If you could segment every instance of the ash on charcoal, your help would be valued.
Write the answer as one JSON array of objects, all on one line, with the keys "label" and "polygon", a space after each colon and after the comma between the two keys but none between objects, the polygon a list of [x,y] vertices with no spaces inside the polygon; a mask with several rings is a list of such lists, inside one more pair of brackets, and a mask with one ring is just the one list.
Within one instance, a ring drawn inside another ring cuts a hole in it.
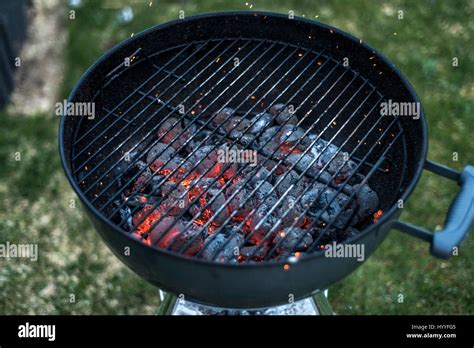
[{"label": "ash on charcoal", "polygon": [[300,142],[300,141],[303,137],[305,132],[302,128],[298,127],[296,127],[293,125],[288,125],[283,127],[279,137],[280,144],[286,143],[285,144],[293,146],[295,144]]},{"label": "ash on charcoal", "polygon": [[223,234],[211,235],[208,239],[212,239],[208,244],[203,247],[201,257],[206,260],[215,260],[221,262],[237,262],[240,248],[244,241],[244,235],[237,233],[231,237],[227,237]]},{"label": "ash on charcoal", "polygon": [[[204,243],[204,239],[207,234],[207,228],[202,229],[202,226],[192,224],[187,228],[176,236],[173,240],[170,240],[168,247],[171,251],[179,252],[184,249],[184,254],[188,256],[193,256],[197,254],[201,249]],[[188,220],[182,223],[187,227]]]},{"label": "ash on charcoal", "polygon": [[245,181],[244,182],[248,180],[249,186],[252,187],[256,185],[258,181],[266,181],[270,183],[272,183],[273,179],[272,175],[270,174],[269,170],[264,167],[261,167],[257,170],[249,166],[247,166],[242,170],[241,175],[243,176],[242,181]]},{"label": "ash on charcoal", "polygon": [[161,196],[161,184],[162,186],[165,182],[165,175],[161,175],[159,174],[153,176],[151,182],[151,194],[155,196]]},{"label": "ash on charcoal", "polygon": [[157,133],[158,137],[162,143],[169,144],[175,149],[179,149],[193,133],[194,129],[192,126],[185,130],[182,123],[175,118],[171,117],[166,120],[161,126]]},{"label": "ash on charcoal", "polygon": [[189,204],[188,190],[182,186],[171,182],[167,182],[161,186],[162,195],[164,199],[161,204],[160,207],[161,210],[168,213],[168,215],[175,216],[186,210],[188,208]]},{"label": "ash on charcoal", "polygon": [[260,141],[260,146],[262,146],[264,145],[268,142],[272,141],[276,136],[279,131],[279,127],[277,126],[273,126],[275,127],[271,127],[265,130],[261,136],[259,137]]},{"label": "ash on charcoal", "polygon": [[240,252],[240,256],[244,257],[246,259],[250,258],[255,261],[259,261],[263,260],[269,251],[271,249],[267,246],[260,246],[256,245],[254,246],[246,246],[241,248]]},{"label": "ash on charcoal", "polygon": [[170,146],[166,144],[161,143],[157,143],[156,145],[151,148],[148,152],[146,160],[152,170],[155,171],[159,169],[163,164],[165,162],[172,158],[175,154],[175,150]]},{"label": "ash on charcoal", "polygon": [[361,188],[357,187],[355,189],[357,193],[356,196],[358,206],[358,210],[357,214],[360,219],[363,220],[367,218],[373,214],[377,210],[379,206],[379,199],[377,193],[368,186],[370,185],[364,184]]},{"label": "ash on charcoal", "polygon": [[303,192],[305,188],[304,180],[299,179],[299,175],[296,171],[292,170],[291,171],[284,173],[279,177],[276,178],[276,182],[280,181],[276,186],[276,191],[279,196],[281,196],[289,189],[291,185],[295,186],[290,190],[289,194],[294,195],[292,196],[296,197],[300,196]]},{"label": "ash on charcoal", "polygon": [[236,212],[234,216],[235,218],[240,219],[245,218],[255,206],[253,199],[248,199],[250,193],[242,180],[236,182],[227,188],[226,193],[226,197],[229,198],[234,194],[236,195],[229,201],[228,207],[231,212]]},{"label": "ash on charcoal", "polygon": [[150,233],[150,237],[151,243],[156,245],[162,248],[167,248],[171,240],[177,238],[180,234],[184,232],[184,225],[181,220],[177,220],[173,217],[169,216],[165,216],[165,217],[158,219]]},{"label": "ash on charcoal", "polygon": [[298,120],[297,116],[291,113],[290,112],[288,108],[285,104],[274,104],[270,109],[270,113],[275,119],[278,124],[284,124],[285,122],[288,124],[297,124]]},{"label": "ash on charcoal", "polygon": [[277,233],[273,241],[274,245],[278,245],[276,250],[278,254],[289,254],[295,251],[303,251],[314,242],[313,241],[311,234],[307,231],[303,229],[296,227],[291,228],[286,228],[281,231]]},{"label": "ash on charcoal", "polygon": [[255,244],[259,244],[265,240],[272,240],[273,235],[276,231],[267,236],[270,231],[278,220],[274,212],[269,214],[271,207],[266,204],[260,204],[252,217],[250,221],[250,230],[251,230],[249,239],[250,243]]},{"label": "ash on charcoal", "polygon": [[[226,198],[223,192],[220,192],[221,186],[218,181],[212,183],[213,179],[202,179],[196,182],[190,192],[190,196],[192,200],[189,211],[194,218],[199,214],[197,221],[204,223],[208,221],[212,216],[214,225],[221,225],[229,217],[229,211],[227,207],[223,209],[216,215],[217,211],[225,205]],[[199,195],[199,199],[194,199],[198,197]]]},{"label": "ash on charcoal", "polygon": [[235,112],[235,110],[231,108],[227,107],[225,107],[220,111],[213,115],[212,120],[211,122],[215,125],[219,125],[230,116],[234,114]]},{"label": "ash on charcoal", "polygon": [[125,189],[125,194],[128,196],[132,194],[133,193],[143,192],[147,192],[150,185],[151,180],[152,176],[151,170],[148,168],[144,162],[138,161],[136,167],[140,169],[137,171],[142,171],[140,175],[136,178],[132,185],[126,191]]},{"label": "ash on charcoal", "polygon": [[208,130],[202,129],[204,130],[200,130],[197,134],[195,134],[187,145],[187,150],[188,152],[192,152],[194,150],[199,148],[199,146],[211,145],[215,144],[219,142],[219,138],[217,134],[212,132]]},{"label": "ash on charcoal", "polygon": [[265,203],[267,205],[271,207],[275,205],[276,204],[278,200],[278,196],[275,189],[274,188],[269,182],[265,181],[260,181],[256,182],[256,187],[258,187],[255,193],[255,196],[259,204]]},{"label": "ash on charcoal", "polygon": [[327,171],[332,174],[336,174],[335,180],[338,184],[345,181],[346,179],[356,171],[357,167],[356,163],[349,159],[349,156],[347,152],[339,152],[335,157],[329,164]]},{"label": "ash on charcoal", "polygon": [[128,230],[129,230],[133,228],[132,221],[132,216],[131,209],[127,206],[125,207],[124,207],[119,210],[121,221],[124,221],[124,225],[126,225]]},{"label": "ash on charcoal", "polygon": [[297,200],[294,196],[287,195],[279,205],[279,215],[282,220],[281,226],[284,227],[290,226],[293,222],[297,220],[298,216],[304,211],[301,209],[301,205],[297,204]]},{"label": "ash on charcoal", "polygon": [[150,199],[149,199],[148,195],[136,193],[131,195],[129,196],[131,197],[126,198],[126,202],[127,206],[134,208],[137,207],[141,207],[148,203],[149,203]]},{"label": "ash on charcoal", "polygon": [[270,114],[266,113],[262,113],[254,116],[251,120],[251,124],[253,124],[253,125],[249,131],[250,133],[254,134],[258,134],[271,125],[273,120]]}]

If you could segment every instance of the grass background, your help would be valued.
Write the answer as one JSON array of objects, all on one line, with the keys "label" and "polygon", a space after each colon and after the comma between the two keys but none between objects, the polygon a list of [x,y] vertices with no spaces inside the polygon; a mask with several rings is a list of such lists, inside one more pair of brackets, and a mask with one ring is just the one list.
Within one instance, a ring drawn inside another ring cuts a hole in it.
[{"label": "grass background", "polygon": [[[474,54],[474,1],[393,1],[305,0],[232,1],[226,0],[172,1],[133,1],[83,1],[75,9],[75,20],[69,20],[68,5],[64,4],[64,27],[68,34],[68,41],[64,52],[65,70],[62,84],[58,88],[58,101],[66,97],[82,74],[103,52],[131,35],[156,24],[177,18],[179,10],[184,10],[187,16],[199,13],[226,10],[266,10],[285,13],[294,9],[296,15],[303,16],[336,26],[357,36],[380,50],[400,68],[414,86],[422,101],[428,118],[430,142],[428,158],[459,169],[468,164],[474,164]],[[0,259],[0,314],[154,314],[159,303],[158,290],[139,278],[119,262],[101,241],[79,206],[70,208],[70,200],[76,198],[60,168],[57,146],[57,118],[54,113],[25,115],[11,114],[0,110],[0,242],[23,243],[39,242],[39,262]],[[443,262],[429,256],[427,244],[393,230],[386,241],[364,265],[342,281],[330,288],[330,300],[337,314],[474,314],[473,282],[474,239],[469,236],[460,249],[460,255]],[[445,212],[457,189],[455,184],[425,172],[402,214],[402,219],[433,229],[443,224]],[[130,6],[134,14],[133,21],[122,23],[116,19],[122,6]],[[459,67],[452,67],[452,57],[459,57]],[[21,161],[15,161],[15,152],[20,152]],[[403,10],[403,19],[398,19],[398,10]],[[453,152],[458,153],[458,161],[453,161]],[[398,294],[403,294],[403,303],[398,302]],[[76,302],[71,303],[72,294]]]}]

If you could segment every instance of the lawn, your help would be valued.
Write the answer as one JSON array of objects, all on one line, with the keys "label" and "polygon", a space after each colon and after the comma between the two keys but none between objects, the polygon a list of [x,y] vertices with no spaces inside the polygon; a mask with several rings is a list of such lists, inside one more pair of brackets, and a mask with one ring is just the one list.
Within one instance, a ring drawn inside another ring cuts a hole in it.
[{"label": "lawn", "polygon": [[[75,19],[70,19],[67,4],[64,9],[64,26],[68,33],[68,41],[64,52],[65,70],[57,100],[66,98],[82,74],[103,52],[126,38],[151,26],[177,18],[179,10],[184,10],[186,15],[225,10],[266,10],[284,13],[294,9],[295,14],[333,25],[353,34],[379,49],[400,68],[415,88],[422,101],[428,119],[430,144],[428,158],[458,169],[474,162],[474,1],[374,1],[324,0],[248,1],[211,0],[189,1],[91,1],[74,6]],[[0,314],[154,314],[159,302],[158,290],[145,282],[120,263],[105,246],[87,219],[61,169],[57,147],[57,117],[54,113],[21,115],[8,113],[0,110],[0,243],[39,243],[40,258],[37,262],[0,260]],[[445,262],[429,256],[427,244],[393,230],[384,243],[364,265],[342,281],[330,288],[330,300],[337,314],[474,314],[473,286],[474,282],[474,238],[468,237],[457,256]],[[402,219],[432,229],[442,226],[447,209],[457,189],[456,185],[429,173],[425,173],[404,209]],[[130,6],[134,16],[130,21],[117,20],[123,6]],[[453,57],[458,57],[459,66],[453,66]],[[457,153],[457,161],[453,161],[453,153]]]}]

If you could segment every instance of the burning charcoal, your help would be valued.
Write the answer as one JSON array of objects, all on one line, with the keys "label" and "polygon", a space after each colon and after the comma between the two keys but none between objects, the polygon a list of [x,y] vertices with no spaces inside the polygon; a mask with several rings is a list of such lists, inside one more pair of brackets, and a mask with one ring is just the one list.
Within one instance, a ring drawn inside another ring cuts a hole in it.
[{"label": "burning charcoal", "polygon": [[[227,237],[223,234],[220,234],[209,236],[213,239],[206,245],[205,245],[201,255],[203,259],[211,261],[213,260],[221,262],[227,262],[231,261],[236,262],[238,257],[240,248],[244,241],[244,235],[237,233],[231,237]],[[224,246],[225,242],[227,244]]]},{"label": "burning charcoal", "polygon": [[152,244],[158,246],[162,248],[167,248],[171,240],[177,238],[184,230],[184,225],[181,221],[169,216],[166,216],[159,220],[153,228],[150,234],[150,239]]},{"label": "burning charcoal", "polygon": [[260,113],[262,114],[258,114],[253,117],[250,123],[254,124],[253,125],[250,130],[249,132],[253,134],[257,134],[261,133],[264,129],[270,126],[272,122],[272,117],[267,113]]},{"label": "burning charcoal", "polygon": [[[372,215],[379,207],[379,199],[377,193],[371,189],[369,185],[365,184],[360,188],[360,191],[356,194],[356,198],[357,202],[359,208],[357,214],[362,221]],[[356,193],[359,189],[359,187],[355,187]]]},{"label": "burning charcoal", "polygon": [[151,194],[157,196],[161,195],[161,185],[162,185],[166,182],[165,177],[164,175],[155,175],[152,177],[151,184]]},{"label": "burning charcoal", "polygon": [[282,145],[284,143],[292,146],[296,144],[300,144],[305,132],[302,128],[298,127],[296,128],[292,125],[287,125],[282,128],[283,129],[281,130],[279,140]]},{"label": "burning charcoal", "polygon": [[279,196],[282,196],[291,185],[294,184],[294,186],[289,193],[295,197],[298,197],[303,191],[305,187],[303,180],[299,178],[299,174],[296,171],[292,170],[291,171],[283,173],[282,176],[276,178],[276,183],[279,182],[276,186],[276,191]]},{"label": "burning charcoal", "polygon": [[182,122],[173,117],[169,118],[163,123],[158,131],[157,135],[162,143],[168,144],[171,143],[171,146],[175,149],[179,149],[190,137],[193,131],[192,127],[190,127],[185,130],[182,126],[183,126]]},{"label": "burning charcoal", "polygon": [[264,204],[260,204],[257,209],[255,213],[252,217],[250,221],[250,228],[251,232],[249,240],[252,244],[260,244],[264,239],[271,240],[273,237],[273,232],[270,236],[266,236],[273,227],[275,223],[278,219],[274,214],[275,213],[269,214],[271,206]]},{"label": "burning charcoal", "polygon": [[[207,228],[203,229],[201,225],[192,224],[187,228],[176,236],[171,242],[171,239],[168,246],[171,251],[179,252],[184,248],[184,255],[193,256],[199,252],[202,247],[204,243],[204,239],[207,234]],[[183,222],[184,227],[188,225],[188,222]]]},{"label": "burning charcoal", "polygon": [[303,155],[304,154],[295,154],[291,153],[293,154],[288,155],[286,159],[287,161],[288,162],[292,164],[297,169],[301,172],[303,172],[306,174],[312,175],[316,175],[319,173],[319,169],[316,165],[316,162],[314,157],[308,153]]},{"label": "burning charcoal", "polygon": [[274,126],[274,127],[267,128],[264,132],[260,137],[260,146],[262,146],[269,142],[275,138],[279,130],[279,128],[278,126]]},{"label": "burning charcoal", "polygon": [[243,177],[242,181],[246,181],[249,180],[249,184],[250,186],[254,186],[258,181],[267,181],[271,183],[273,179],[271,174],[269,172],[265,167],[260,167],[256,172],[254,168],[247,166],[242,172]]},{"label": "burning charcoal", "polygon": [[179,214],[187,209],[189,205],[189,198],[187,193],[187,189],[180,185],[176,187],[176,184],[171,182],[166,182],[161,188],[162,196],[165,198],[162,202],[160,207],[163,212],[167,212],[168,215],[175,216]]},{"label": "burning charcoal", "polygon": [[269,182],[265,181],[258,181],[256,184],[256,188],[258,185],[258,189],[255,193],[256,198],[259,204],[264,203],[269,206],[271,207],[275,205],[276,204],[278,200],[278,196],[275,189],[274,188]]},{"label": "burning charcoal", "polygon": [[136,194],[132,194],[130,197],[126,198],[126,202],[127,206],[134,208],[137,207],[141,207],[145,205],[149,202],[149,200],[148,196],[141,194],[134,193]]},{"label": "burning charcoal", "polygon": [[187,151],[191,152],[201,146],[210,145],[215,144],[218,140],[218,138],[216,134],[212,134],[212,132],[208,130],[202,129],[204,130],[201,130],[193,136],[190,142],[188,143],[187,147]]},{"label": "burning charcoal", "polygon": [[243,137],[245,132],[247,132],[250,125],[250,120],[243,118],[245,119],[243,119],[239,117],[237,118],[240,119],[240,124],[236,117],[235,122],[235,127],[231,127],[229,136],[231,139],[235,139]]},{"label": "burning charcoal", "polygon": [[[226,197],[230,198],[236,191],[237,193],[231,200],[228,205],[229,211],[233,212],[237,211],[234,217],[237,219],[242,219],[246,217],[254,207],[253,199],[248,200],[249,192],[245,186],[244,188],[244,181],[242,180],[237,182],[236,182],[227,188],[226,193]],[[242,206],[239,210],[239,208],[242,204]]]},{"label": "burning charcoal", "polygon": [[132,221],[133,226],[142,234],[149,232],[151,225],[161,217],[161,213],[160,213],[159,209],[154,208],[154,210],[152,205],[145,205],[141,210],[134,214]]},{"label": "burning charcoal", "polygon": [[305,230],[295,227],[291,228],[286,228],[278,233],[276,235],[272,242],[276,245],[278,245],[276,250],[278,254],[289,254],[295,251],[302,251],[308,248],[313,242],[311,235]]},{"label": "burning charcoal", "polygon": [[279,216],[282,220],[281,226],[285,227],[289,226],[294,223],[302,212],[301,205],[297,204],[295,197],[287,195],[279,205]]},{"label": "burning charcoal", "polygon": [[225,107],[227,108],[224,108],[220,111],[216,113],[213,117],[211,122],[215,125],[217,126],[219,125],[231,115],[235,113],[235,110],[231,108]]},{"label": "burning charcoal", "polygon": [[164,162],[168,161],[175,154],[175,150],[170,146],[162,143],[158,143],[150,149],[147,155],[147,162],[152,170],[155,171],[162,166]]},{"label": "burning charcoal", "polygon": [[170,175],[168,180],[174,182],[179,182],[185,180],[189,181],[193,179],[194,175],[191,171],[193,165],[189,159],[185,161],[182,157],[174,156],[169,162],[162,165],[159,169],[159,173],[166,176]]},{"label": "burning charcoal", "polygon": [[218,152],[216,148],[210,145],[206,145],[199,148],[192,156],[189,160],[193,167],[198,164],[197,170],[201,175],[207,171],[206,177],[213,177],[217,176],[220,172],[220,165],[217,163],[218,159]]},{"label": "burning charcoal", "polygon": [[271,249],[267,246],[260,246],[256,245],[254,246],[249,246],[243,247],[240,251],[240,255],[246,259],[247,259],[252,256],[252,260],[259,261],[263,260],[269,251]]},{"label": "burning charcoal", "polygon": [[255,143],[254,138],[255,140],[255,136],[251,134],[244,134],[240,137],[239,142],[246,146],[252,143],[252,142]]},{"label": "burning charcoal", "polygon": [[349,156],[347,152],[339,152],[336,156],[330,163],[326,170],[332,174],[337,174],[335,178],[336,185],[339,184],[347,179],[351,175],[352,175],[357,168],[357,165],[353,161],[349,159]]},{"label": "burning charcoal", "polygon": [[281,125],[287,122],[287,124],[297,124],[298,122],[298,118],[289,111],[288,106],[287,108],[285,104],[274,104],[270,109],[270,114],[274,117],[275,117],[277,123]]},{"label": "burning charcoal", "polygon": [[[199,224],[205,224],[211,217],[213,218],[212,223],[216,225],[221,225],[229,216],[229,212],[228,207],[225,207],[226,198],[223,192],[218,192],[221,188],[219,182],[212,183],[213,179],[201,179],[195,183],[189,194],[191,201],[190,212],[193,216],[197,216],[202,211],[201,215],[195,220]],[[213,215],[222,207],[224,207],[217,216]],[[199,195],[200,199],[196,199]]]},{"label": "burning charcoal", "polygon": [[132,185],[133,186],[129,189],[125,190],[125,194],[128,196],[133,193],[142,192],[146,192],[150,184],[152,176],[151,170],[147,167],[142,167],[140,164],[138,167],[143,169],[139,169],[139,171],[143,170],[141,173],[136,179]]},{"label": "burning charcoal", "polygon": [[314,217],[319,216],[319,219],[327,223],[332,222],[332,226],[339,228],[345,228],[349,222],[356,223],[358,220],[353,220],[354,215],[353,204],[347,204],[343,212],[341,207],[345,205],[348,199],[348,197],[342,193],[338,193],[334,190],[330,188],[324,188],[325,185],[317,184],[314,189],[305,193],[301,200],[301,204],[304,209],[309,207],[308,214]]}]

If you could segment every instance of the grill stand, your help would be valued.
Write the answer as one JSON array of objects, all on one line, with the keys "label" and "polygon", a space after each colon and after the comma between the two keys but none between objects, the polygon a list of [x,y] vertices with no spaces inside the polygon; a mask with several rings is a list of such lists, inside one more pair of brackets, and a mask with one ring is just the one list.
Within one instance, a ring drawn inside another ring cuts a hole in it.
[{"label": "grill stand", "polygon": [[335,315],[328,300],[328,290],[317,292],[313,296],[290,304],[255,310],[246,310],[226,309],[208,306],[180,299],[175,295],[170,293],[166,293],[160,290],[160,297],[162,300],[158,312],[159,315]]}]

